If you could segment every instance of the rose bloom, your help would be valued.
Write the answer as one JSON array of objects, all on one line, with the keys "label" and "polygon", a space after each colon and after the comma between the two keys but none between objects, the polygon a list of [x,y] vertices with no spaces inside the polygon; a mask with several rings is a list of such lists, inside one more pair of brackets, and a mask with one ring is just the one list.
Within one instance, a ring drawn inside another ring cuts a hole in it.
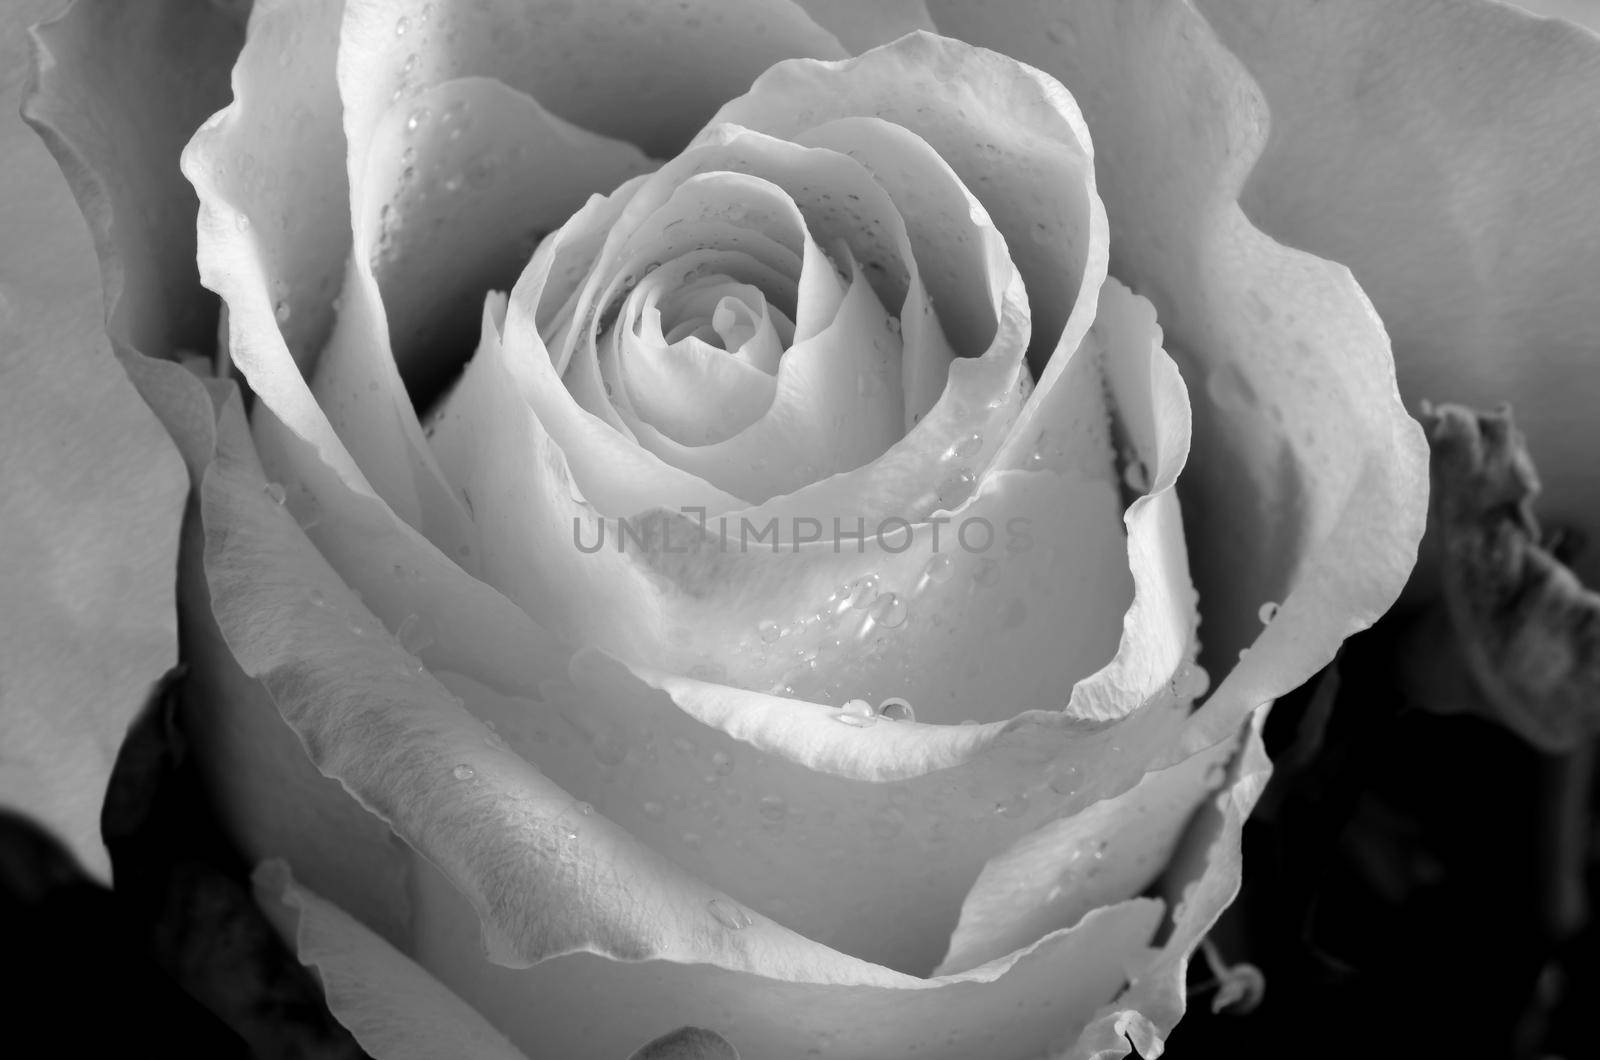
[{"label": "rose bloom", "polygon": [[[223,819],[257,870],[258,900],[324,985],[331,1009],[373,1056],[622,1057],[681,1026],[709,1028],[746,1058],[1155,1056],[1184,1010],[1185,963],[1238,888],[1240,828],[1268,773],[1258,733],[1267,703],[1302,682],[1395,599],[1412,565],[1426,507],[1425,446],[1400,401],[1385,328],[1347,269],[1264,235],[1239,206],[1254,196],[1320,232],[1338,219],[1251,175],[1267,141],[1268,100],[1205,16],[1177,0],[1017,2],[257,0],[244,31],[231,4],[82,2],[39,34],[38,78],[26,108],[77,193],[100,255],[109,346],[175,441],[193,485],[179,568],[187,727]],[[184,477],[169,452],[111,441],[150,428],[103,350],[83,359],[83,388],[116,408],[65,461],[104,451],[110,472],[62,478],[61,505],[83,515],[69,541],[39,545],[38,572],[75,547],[82,571],[127,568],[110,619],[154,614]],[[93,864],[93,759],[31,803]],[[1243,45],[1303,24],[1303,9],[1252,30],[1246,4],[1202,4],[1274,81],[1286,71]],[[126,692],[92,717],[20,722],[31,749],[127,719]],[[14,643],[81,621],[37,573],[20,573],[39,620]],[[192,263],[226,308],[216,359],[170,360],[215,345]],[[6,525],[51,525],[52,508],[7,497]],[[50,440],[66,429],[36,409],[5,430]],[[163,649],[154,633],[115,673],[145,675]],[[161,503],[147,524],[117,521],[139,495]],[[1355,259],[1394,240],[1357,224]]]}]

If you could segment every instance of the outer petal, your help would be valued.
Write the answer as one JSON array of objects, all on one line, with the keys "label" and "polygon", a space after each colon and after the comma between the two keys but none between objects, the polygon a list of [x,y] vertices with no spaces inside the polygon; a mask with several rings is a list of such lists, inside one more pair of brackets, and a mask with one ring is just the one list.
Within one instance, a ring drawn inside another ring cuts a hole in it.
[{"label": "outer petal", "polygon": [[1159,891],[1173,901],[1170,931],[1152,960],[1132,972],[1128,987],[1115,1002],[1101,1011],[1072,1048],[1062,1054],[1067,1060],[1111,1060],[1130,1055],[1134,1047],[1146,1059],[1160,1056],[1166,1039],[1186,1010],[1186,970],[1189,957],[1238,892],[1242,873],[1242,827],[1272,773],[1260,733],[1266,711],[1258,709],[1249,724],[1243,746],[1230,767],[1225,790],[1200,811],[1185,833]]},{"label": "outer petal", "polygon": [[524,1056],[471,1007],[397,950],[339,908],[296,884],[284,862],[268,862],[257,869],[254,877],[257,900],[285,938],[291,941],[302,961],[316,969],[330,1010],[354,1035],[364,1050],[379,1060],[434,1060],[446,1056],[463,1060],[520,1060]]},{"label": "outer petal", "polygon": [[842,57],[843,47],[790,0],[689,0],[667,5],[644,0],[524,3],[520,0],[350,0],[346,6],[340,74],[351,146],[352,173],[365,165],[367,144],[358,135],[400,94],[469,75],[493,78],[536,99],[552,113],[579,126],[635,144],[658,157],[668,157],[682,147],[717,106],[746,88],[754,76],[777,60],[791,56]]},{"label": "outer petal", "polygon": [[[1600,479],[1592,471],[1600,424],[1594,413],[1600,370],[1595,354],[1600,328],[1600,203],[1593,191],[1600,182],[1600,39],[1592,31],[1536,18],[1501,3],[1422,0],[1345,0],[1327,5],[1301,0],[1267,6],[1234,0],[1200,0],[1199,7],[1259,83],[1271,112],[1271,135],[1240,201],[1256,224],[1283,241],[1346,264],[1373,300],[1393,340],[1401,392],[1411,404],[1423,399],[1486,408],[1507,400],[1517,409],[1544,484],[1541,512],[1556,522],[1600,530]],[[1589,549],[1573,566],[1592,585],[1600,576],[1600,550]]]},{"label": "outer petal", "polygon": [[55,5],[39,3],[8,11],[0,26],[0,181],[9,193],[0,202],[0,483],[0,602],[0,670],[5,676],[0,695],[0,802],[36,816],[61,836],[88,870],[104,880],[110,869],[97,824],[105,785],[126,728],[156,678],[176,660],[172,590],[177,528],[187,484],[177,453],[118,367],[106,342],[99,276],[82,218],[45,147],[15,116],[26,65],[23,26]]},{"label": "outer petal", "polygon": [[1036,1057],[1069,1047],[1089,1020],[1088,998],[1116,993],[1131,971],[1150,960],[1149,935],[1162,913],[1161,903],[1144,897],[1095,910],[1072,930],[1052,934],[1020,952],[962,975],[929,980],[904,977],[892,983],[803,981],[787,974],[738,974],[716,966],[649,960],[619,963],[584,954],[566,955],[520,971],[495,967],[461,941],[470,937],[474,921],[457,894],[432,873],[424,873],[418,890],[427,930],[417,958],[529,1053],[582,1060],[614,1060],[639,1042],[687,1023],[712,1029],[726,1038],[745,1060],[786,1060],[809,1056],[863,1060],[908,1056],[962,1060]]},{"label": "outer petal", "polygon": [[215,335],[215,305],[199,295],[195,261],[195,193],[177,170],[176,158],[197,125],[226,98],[228,71],[242,41],[242,25],[219,5],[198,0],[155,0],[132,4],[108,0],[79,0],[60,18],[38,30],[37,83],[24,111],[50,146],[84,210],[99,256],[112,336],[150,354],[165,357],[176,346],[208,351]]},{"label": "outer petal", "polygon": [[[1194,10],[1182,0],[980,3],[941,1],[930,6],[941,29],[999,48],[1057,75],[1078,100],[1095,135],[1097,168],[1113,235],[1112,272],[1153,301],[1178,363],[1211,400],[1195,403],[1194,457],[1186,474],[1184,530],[1197,566],[1208,666],[1226,671],[1236,653],[1257,641],[1196,718],[1192,747],[1213,743],[1235,732],[1248,711],[1301,682],[1329,659],[1343,637],[1373,621],[1393,601],[1413,564],[1426,513],[1426,448],[1419,429],[1398,402],[1386,337],[1375,313],[1344,268],[1280,246],[1252,227],[1235,202],[1262,144],[1265,114],[1257,89]],[[1267,601],[1283,604],[1263,635],[1257,611]]]}]

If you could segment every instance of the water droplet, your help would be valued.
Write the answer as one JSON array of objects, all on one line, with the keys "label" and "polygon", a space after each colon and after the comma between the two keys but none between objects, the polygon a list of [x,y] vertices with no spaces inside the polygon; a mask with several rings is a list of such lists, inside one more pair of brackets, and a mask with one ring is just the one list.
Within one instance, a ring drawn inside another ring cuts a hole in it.
[{"label": "water droplet", "polygon": [[418,614],[408,614],[398,627],[397,638],[402,648],[415,656],[435,643],[431,626],[427,620]]},{"label": "water droplet", "polygon": [[976,482],[976,475],[969,469],[963,468],[945,480],[938,486],[938,501],[945,509],[953,509],[961,505],[972,495]]},{"label": "water droplet", "polygon": [[642,810],[647,817],[653,820],[661,820],[665,815],[665,808],[661,803],[653,801],[648,801],[642,804]]},{"label": "water droplet", "polygon": [[849,605],[856,608],[863,608],[877,599],[879,580],[876,575],[869,574],[857,579],[850,587]]},{"label": "water droplet", "polygon": [[758,802],[758,811],[763,819],[774,823],[783,821],[789,812],[786,802],[781,796],[769,795],[761,798]]},{"label": "water droplet", "polygon": [[1150,484],[1146,467],[1141,460],[1134,458],[1127,463],[1123,470],[1123,479],[1126,486],[1132,491],[1138,493],[1144,493],[1149,490]]},{"label": "water droplet", "polygon": [[595,738],[592,747],[592,751],[597,761],[603,766],[614,766],[622,764],[626,759],[629,747],[627,737],[620,727],[613,726]]},{"label": "water droplet", "polygon": [[1254,392],[1240,368],[1231,362],[1225,362],[1208,375],[1205,384],[1207,395],[1220,410],[1227,412],[1242,412],[1250,408],[1255,402]]},{"label": "water droplet", "polygon": [[886,841],[892,839],[902,831],[905,821],[904,813],[893,807],[880,810],[869,819],[869,830],[875,838]]},{"label": "water droplet", "polygon": [[455,779],[463,781],[472,779],[475,775],[475,771],[471,766],[464,764],[459,764],[453,768],[452,773]]},{"label": "water droplet", "polygon": [[866,727],[876,723],[877,715],[871,704],[861,699],[853,699],[844,704],[834,718],[840,722],[855,727]]},{"label": "water droplet", "polygon": [[288,322],[292,315],[292,308],[287,300],[279,300],[274,307],[274,316],[278,323],[282,324]]},{"label": "water droplet", "polygon": [[1070,765],[1051,775],[1048,781],[1049,789],[1059,795],[1069,795],[1077,791],[1078,777],[1078,771],[1076,767]]},{"label": "water droplet", "polygon": [[995,812],[1004,817],[1013,819],[1019,817],[1026,811],[1028,800],[1026,792],[1019,792],[1011,798],[1001,800],[995,804]]},{"label": "water droplet", "polygon": [[418,63],[418,54],[414,52],[408,55],[406,60],[402,67],[402,76],[409,77],[414,73]]},{"label": "water droplet", "polygon": [[593,814],[594,808],[591,804],[585,801],[581,801],[576,804],[576,808],[580,815],[585,816],[589,816]]},{"label": "water droplet", "polygon": [[719,923],[730,930],[737,931],[750,926],[752,920],[743,908],[729,900],[721,898],[713,898],[707,904],[709,912]]},{"label": "water droplet", "polygon": [[885,700],[879,705],[878,712],[881,717],[893,721],[913,722],[915,718],[914,709],[907,700],[897,697],[892,697]]},{"label": "water droplet", "polygon": [[410,113],[406,121],[406,132],[414,133],[431,119],[431,110],[426,107],[420,107]]},{"label": "water droplet", "polygon": [[939,553],[932,556],[924,567],[916,586],[914,592],[919,594],[927,590],[931,585],[943,583],[949,580],[954,572],[952,558],[947,554]]},{"label": "water droplet", "polygon": [[769,644],[778,640],[783,634],[782,628],[774,620],[766,619],[758,623],[757,630],[762,641]]},{"label": "water droplet", "polygon": [[904,624],[908,616],[908,608],[896,593],[891,592],[881,595],[873,605],[869,614],[873,622],[886,629],[894,629]]},{"label": "water droplet", "polygon": [[949,451],[949,456],[954,458],[969,459],[981,451],[983,444],[983,438],[981,433],[973,432],[953,445]]},{"label": "water droplet", "polygon": [[901,329],[901,322],[898,317],[892,316],[887,316],[885,323],[887,330],[892,334],[900,335]]},{"label": "water droplet", "polygon": [[1268,601],[1261,605],[1258,611],[1258,618],[1262,624],[1270,624],[1278,614],[1279,606],[1276,602]]},{"label": "water droplet", "polygon": [[245,214],[241,212],[235,215],[234,221],[236,229],[240,232],[246,232],[251,226],[251,222],[249,217]]},{"label": "water droplet", "polygon": [[274,504],[280,506],[285,504],[287,495],[285,487],[278,483],[274,482],[267,482],[263,488],[263,492],[268,499]]},{"label": "water droplet", "polygon": [[321,590],[313,589],[309,595],[309,599],[312,605],[319,608],[325,607],[327,604],[326,596]]},{"label": "water droplet", "polygon": [[403,16],[397,19],[394,29],[396,37],[404,37],[410,28],[410,20]]}]

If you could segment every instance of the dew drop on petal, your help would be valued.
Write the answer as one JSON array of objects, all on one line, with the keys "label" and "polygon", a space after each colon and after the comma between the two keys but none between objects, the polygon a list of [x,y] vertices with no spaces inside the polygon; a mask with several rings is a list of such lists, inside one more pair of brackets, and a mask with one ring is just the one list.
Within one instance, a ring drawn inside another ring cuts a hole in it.
[{"label": "dew drop on petal", "polygon": [[410,113],[407,118],[405,127],[408,133],[414,133],[431,119],[431,110],[426,107],[420,107]]},{"label": "dew drop on petal", "polygon": [[612,727],[595,738],[591,749],[595,758],[601,765],[608,766],[620,765],[626,760],[629,748],[626,736],[620,728]]},{"label": "dew drop on petal", "polygon": [[757,630],[762,641],[769,644],[778,640],[783,634],[783,630],[774,620],[766,619],[758,623]]},{"label": "dew drop on petal", "polygon": [[589,816],[593,814],[594,808],[589,802],[581,801],[576,804],[577,811],[583,816]]},{"label": "dew drop on petal", "polygon": [[1258,611],[1258,617],[1261,623],[1266,624],[1270,624],[1275,618],[1279,610],[1279,603],[1268,601],[1261,605]]},{"label": "dew drop on petal", "polygon": [[869,820],[869,829],[874,837],[880,840],[891,840],[904,828],[905,818],[902,812],[894,808],[886,808],[874,814]]},{"label": "dew drop on petal", "polygon": [[863,608],[878,598],[879,578],[875,575],[869,574],[857,579],[851,586],[849,600],[850,606],[857,608]]},{"label": "dew drop on petal", "polygon": [[840,722],[855,727],[866,727],[875,723],[877,719],[877,714],[870,703],[861,699],[854,699],[845,703],[834,717]]},{"label": "dew drop on petal", "polygon": [[767,821],[775,823],[783,821],[789,812],[786,802],[781,796],[770,795],[761,797],[757,806],[760,816]]},{"label": "dew drop on petal", "polygon": [[739,931],[749,926],[752,922],[750,917],[741,907],[727,899],[713,898],[707,904],[709,913],[721,924],[730,930]]},{"label": "dew drop on petal", "polygon": [[897,697],[892,697],[885,700],[879,705],[878,712],[880,716],[888,720],[895,721],[911,722],[915,720],[914,708],[907,700]]},{"label": "dew drop on petal", "polygon": [[288,322],[292,315],[292,308],[287,300],[279,300],[274,307],[274,316],[278,323],[282,324]]},{"label": "dew drop on petal", "polygon": [[963,468],[942,482],[938,488],[938,499],[940,504],[947,509],[952,509],[961,505],[972,495],[976,482],[976,475],[969,469]]},{"label": "dew drop on petal", "polygon": [[1028,801],[1026,792],[1020,792],[1010,798],[1004,799],[995,804],[995,812],[1004,817],[1013,819],[1022,815],[1026,810]]},{"label": "dew drop on petal", "polygon": [[904,624],[908,616],[908,609],[905,603],[896,593],[891,592],[884,594],[875,601],[869,614],[875,624],[887,629],[894,629]]},{"label": "dew drop on petal", "polygon": [[285,505],[287,494],[284,486],[275,482],[268,482],[263,488],[263,494],[274,504],[280,506]]},{"label": "dew drop on petal", "polygon": [[251,226],[251,222],[249,217],[242,212],[235,214],[234,222],[236,229],[240,232],[246,232]]},{"label": "dew drop on petal", "polygon": [[463,781],[472,779],[475,775],[475,771],[471,766],[464,764],[459,764],[453,768],[452,774],[455,779]]},{"label": "dew drop on petal", "polygon": [[429,622],[418,614],[408,614],[397,629],[397,638],[402,648],[411,654],[415,655],[436,643]]},{"label": "dew drop on petal", "polygon": [[406,35],[410,28],[410,20],[403,16],[396,20],[394,29],[396,37],[402,37]]},{"label": "dew drop on petal", "polygon": [[953,445],[949,451],[949,456],[954,458],[969,459],[981,451],[983,443],[983,437],[981,433],[973,432]]},{"label": "dew drop on petal", "polygon": [[953,562],[949,554],[937,553],[932,556],[924,567],[914,591],[919,594],[927,590],[931,585],[944,583],[950,579],[953,574]]}]

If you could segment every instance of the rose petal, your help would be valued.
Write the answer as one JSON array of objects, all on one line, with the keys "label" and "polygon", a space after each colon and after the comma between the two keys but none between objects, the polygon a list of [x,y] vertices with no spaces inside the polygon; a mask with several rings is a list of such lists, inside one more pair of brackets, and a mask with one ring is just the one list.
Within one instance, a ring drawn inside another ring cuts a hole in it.
[{"label": "rose petal", "polygon": [[[1376,306],[1393,341],[1401,391],[1413,408],[1419,399],[1489,408],[1502,401],[1539,413],[1522,423],[1546,489],[1540,511],[1554,522],[1595,529],[1600,496],[1591,456],[1600,437],[1593,414],[1600,307],[1591,296],[1600,268],[1600,249],[1593,238],[1600,216],[1592,191],[1600,177],[1600,134],[1592,118],[1600,97],[1600,42],[1592,31],[1537,19],[1503,4],[1351,3],[1329,8],[1302,1],[1276,6],[1271,19],[1250,4],[1205,0],[1198,5],[1259,84],[1272,113],[1271,135],[1239,201],[1251,218],[1273,237],[1348,265]],[[1574,569],[1589,583],[1600,581],[1600,549],[1580,555]]]},{"label": "rose petal", "polygon": [[828,951],[760,917],[747,933],[730,933],[709,901],[731,902],[652,852],[552,784],[503,745],[427,674],[342,583],[264,486],[235,403],[227,407],[216,459],[206,472],[200,505],[205,528],[205,578],[218,628],[245,673],[259,680],[304,744],[312,762],[445,872],[482,914],[485,941],[493,958],[518,968],[577,949],[624,959],[713,960],[732,970],[778,967],[797,977],[875,983],[899,982],[892,974]]},{"label": "rose petal", "polygon": [[[716,117],[790,139],[842,135],[827,131],[872,116],[900,125],[923,142],[975,197],[969,207],[980,227],[994,226],[1027,286],[1026,302],[1032,309],[1032,354],[1040,365],[1052,354],[1075,350],[1093,317],[1093,297],[1105,275],[1105,224],[1091,169],[1088,134],[1072,100],[1056,85],[1010,59],[923,34],[913,35],[843,64],[785,62],[763,76],[746,96],[727,105]],[[1021,401],[1008,395],[996,406],[991,395],[974,402],[985,367],[980,359],[957,359],[939,405],[890,454],[857,474],[829,480],[748,515],[862,514],[870,519],[923,517],[917,498],[957,469],[947,466],[949,451],[977,433],[982,456],[1005,434]],[[851,151],[870,150],[868,164],[891,191],[927,192],[901,174],[893,152],[856,138]],[[1010,307],[1023,305],[1023,291],[1008,296],[1000,327],[1017,331],[994,345],[1009,354],[1029,335],[1028,326]]]},{"label": "rose petal", "polygon": [[[214,808],[234,842],[254,861],[293,851],[298,872],[392,943],[403,944],[410,932],[410,905],[406,890],[408,871],[402,848],[387,827],[313,766],[300,739],[285,723],[263,686],[242,671],[214,619],[203,563],[205,547],[203,531],[193,520],[186,524],[179,581],[183,656],[192,666],[181,700],[185,730],[204,751],[195,762],[214,798]],[[240,396],[231,386],[215,404],[208,444],[196,454],[194,478],[199,488],[222,443],[248,453]],[[317,589],[313,600],[326,603],[325,589]]]},{"label": "rose petal", "polygon": [[49,4],[31,4],[0,19],[0,184],[11,191],[0,202],[0,426],[0,515],[6,561],[0,571],[0,600],[5,601],[0,648],[4,709],[0,711],[0,803],[34,816],[61,838],[87,871],[105,881],[111,867],[98,830],[101,801],[122,737],[158,677],[175,662],[173,591],[176,535],[188,482],[173,446],[119,369],[104,335],[105,317],[93,248],[73,198],[45,147],[15,116],[26,70],[24,25],[49,13]]},{"label": "rose petal", "polygon": [[1203,798],[1221,785],[1236,748],[1224,741],[1172,767],[1147,774],[1137,786],[1113,798],[1097,802],[1076,815],[1059,818],[1028,835],[986,865],[963,904],[961,916],[937,975],[964,970],[1017,950],[1052,931],[1075,923],[1090,910],[1141,892],[1164,871],[1182,835]]},{"label": "rose petal", "polygon": [[263,404],[296,435],[307,440],[349,487],[373,496],[371,486],[337,436],[300,373],[314,362],[333,324],[333,299],[342,281],[350,246],[348,187],[341,162],[345,146],[339,128],[334,62],[342,0],[261,0],[253,6],[247,40],[233,74],[235,101],[200,128],[183,152],[182,171],[194,185],[201,204],[197,246],[202,282],[222,296],[228,307],[227,351]]},{"label": "rose petal", "polygon": [[[544,241],[512,290],[503,328],[506,348],[516,352],[505,359],[505,370],[512,374],[512,387],[565,455],[588,500],[605,513],[631,513],[641,507],[692,504],[719,511],[740,505],[738,499],[648,453],[606,421],[576,404],[559,376],[566,367],[566,346],[547,347],[540,328],[553,319],[588,273],[588,265],[612,231],[620,213],[646,178],[638,178],[612,196],[593,198],[559,230]],[[497,428],[460,409],[454,398],[446,414],[457,420],[457,429],[473,434]],[[483,342],[501,348],[501,328],[485,328]]]},{"label": "rose petal", "polygon": [[[484,285],[510,279],[530,248],[525,230],[504,222],[510,216],[539,233],[557,226],[590,195],[650,167],[633,148],[578,130],[548,115],[535,102],[492,81],[472,79],[442,84],[384,112],[369,137],[368,167],[353,176],[353,250],[342,296],[343,306],[328,345],[317,364],[312,390],[337,432],[377,490],[400,514],[452,555],[472,539],[466,508],[442,478],[419,425],[400,371],[409,366],[409,385],[426,394],[457,362],[441,345],[460,329],[449,324],[463,306],[473,321]],[[419,357],[435,366],[425,371],[416,367]],[[391,354],[390,335],[399,337]]]},{"label": "rose petal", "polygon": [[1129,1055],[1136,1048],[1141,1057],[1160,1056],[1166,1038],[1184,1014],[1187,999],[1186,970],[1189,957],[1237,894],[1242,872],[1242,828],[1272,771],[1260,734],[1267,710],[1257,709],[1247,725],[1244,746],[1231,765],[1225,791],[1199,813],[1186,831],[1160,890],[1173,901],[1169,933],[1155,959],[1131,972],[1129,985],[1113,1004],[1106,1006],[1065,1056],[1067,1060],[1112,1060]]},{"label": "rose petal", "polygon": [[110,0],[80,0],[37,32],[37,79],[24,114],[40,130],[83,208],[100,260],[111,332],[118,340],[155,355],[167,355],[175,346],[209,350],[216,330],[212,306],[196,296],[193,191],[172,163],[197,125],[227,99],[227,73],[242,42],[242,27],[233,15],[211,4],[166,0],[128,5]]},{"label": "rose petal", "polygon": [[[618,405],[638,442],[673,465],[689,471],[736,495],[759,501],[817,477],[860,466],[883,452],[899,435],[900,404],[892,386],[898,380],[900,343],[887,331],[884,307],[852,259],[850,286],[828,325],[815,335],[790,347],[781,358],[772,399],[751,425],[723,440],[691,445],[676,441]],[[856,381],[861,371],[870,371],[888,384],[868,394],[859,393]],[[684,398],[717,401],[716,391],[704,386],[684,390]],[[692,423],[692,407],[679,406],[680,424]],[[864,336],[875,337],[869,353],[862,353]],[[627,363],[617,360],[619,377]]]},{"label": "rose petal", "polygon": [[517,1060],[523,1056],[473,1008],[355,918],[295,883],[285,862],[275,861],[258,866],[253,876],[257,901],[303,962],[316,970],[329,1010],[354,1036],[364,1051],[381,1060],[420,1060],[448,1055],[466,1060]]},{"label": "rose petal", "polygon": [[[417,958],[523,1048],[581,1060],[611,1060],[642,1040],[687,1023],[712,1028],[746,1057],[803,1057],[809,1048],[844,1056],[873,1057],[913,1055],[941,1060],[1042,1055],[1073,1042],[1095,1008],[1092,998],[1116,993],[1130,970],[1148,960],[1150,935],[1161,915],[1162,903],[1142,898],[1093,911],[1073,930],[1053,934],[1021,952],[963,975],[933,980],[898,978],[891,986],[858,982],[809,982],[782,972],[766,975],[735,974],[711,965],[659,961],[615,962],[585,954],[567,955],[521,971],[492,966],[470,945],[472,914],[437,873],[427,872],[420,888],[427,931]],[[596,1006],[596,998],[627,998],[627,1004]]]},{"label": "rose petal", "polygon": [[352,148],[352,173],[366,165],[366,145],[359,136],[396,97],[452,79],[475,76],[495,79],[538,100],[550,112],[574,124],[637,145],[652,155],[667,158],[678,151],[718,105],[746,88],[752,79],[775,61],[792,56],[841,57],[844,53],[837,41],[788,0],[690,0],[667,6],[644,0],[587,0],[581,3],[527,3],[511,0],[467,4],[464,0],[348,0],[344,23],[340,78]]},{"label": "rose petal", "polygon": [[874,0],[864,3],[859,0],[796,0],[816,22],[831,32],[854,54],[889,42],[914,30],[934,30],[934,25],[923,0]]},{"label": "rose petal", "polygon": [[[940,3],[929,5],[942,30],[1004,50],[1059,76],[1079,101],[1096,135],[1096,163],[1114,236],[1114,271],[1152,301],[1178,362],[1211,398],[1195,407],[1195,456],[1187,474],[1184,532],[1196,557],[1209,665],[1221,673],[1241,649],[1257,641],[1196,719],[1190,750],[1228,737],[1249,710],[1299,683],[1327,661],[1343,637],[1368,624],[1392,602],[1410,569],[1426,515],[1426,444],[1397,399],[1383,327],[1345,269],[1275,244],[1252,227],[1234,203],[1263,136],[1262,104],[1247,76],[1188,5],[1171,0],[1134,3]],[[1266,601],[1282,604],[1263,634],[1257,612]]]},{"label": "rose petal", "polygon": [[1002,236],[1024,279],[1033,313],[1033,352],[1040,365],[1054,350],[1075,348],[1089,322],[1093,304],[1084,304],[1104,277],[1106,227],[1091,165],[1090,137],[1075,102],[1055,83],[1013,59],[925,33],[915,33],[845,63],[827,64],[797,60],[781,63],[761,76],[748,93],[722,107],[713,122],[731,122],[786,139],[801,137],[807,129],[838,119],[872,115],[900,125],[924,139],[976,196]]},{"label": "rose petal", "polygon": [[[714,276],[680,309],[686,272],[699,266],[674,262],[640,281],[614,330],[616,372],[628,376],[626,400],[613,403],[619,408],[628,403],[667,438],[680,444],[708,444],[727,439],[756,421],[771,404],[776,391],[775,375],[783,347],[763,290],[724,276],[719,283]],[[672,331],[682,336],[669,344],[662,320],[663,295],[677,325]],[[710,325],[718,345],[696,329]]]}]

